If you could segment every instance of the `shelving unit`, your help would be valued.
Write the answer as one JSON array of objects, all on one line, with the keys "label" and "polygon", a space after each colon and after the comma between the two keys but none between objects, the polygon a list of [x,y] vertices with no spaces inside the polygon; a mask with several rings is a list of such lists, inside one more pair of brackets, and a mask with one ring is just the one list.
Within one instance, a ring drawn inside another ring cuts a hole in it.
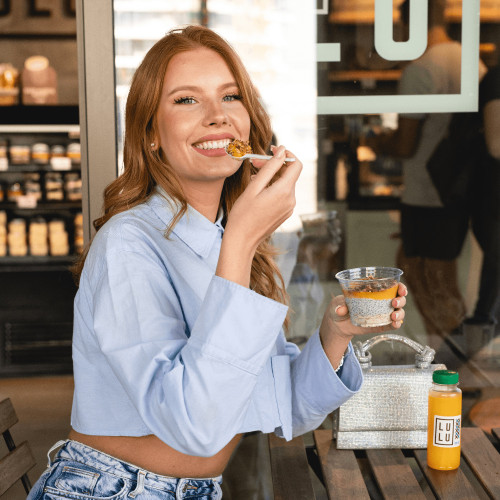
[{"label": "shelving unit", "polygon": [[[70,270],[75,257],[73,217],[82,210],[81,200],[48,200],[43,189],[45,176],[52,172],[58,172],[63,175],[80,171],[80,165],[72,165],[69,170],[55,170],[48,164],[39,164],[32,162],[16,166],[10,162],[7,170],[0,170],[0,182],[5,186],[26,174],[39,173],[42,196],[35,206],[25,208],[14,201],[8,201],[6,192],[0,204],[0,211],[6,211],[8,221],[18,217],[27,221],[40,217],[48,222],[55,219],[64,220],[70,246],[69,255],[33,255],[19,256],[12,255],[0,256],[0,377],[50,373],[71,373],[71,348],[73,301],[76,289]],[[37,142],[66,145],[79,139],[79,115],[77,106],[14,106],[0,108],[0,138],[9,140],[11,144],[33,144]]]}]

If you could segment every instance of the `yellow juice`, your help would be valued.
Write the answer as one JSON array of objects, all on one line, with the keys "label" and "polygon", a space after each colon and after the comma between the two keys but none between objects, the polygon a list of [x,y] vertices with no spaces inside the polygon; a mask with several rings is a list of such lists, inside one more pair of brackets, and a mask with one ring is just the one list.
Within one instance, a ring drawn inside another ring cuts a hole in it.
[{"label": "yellow juice", "polygon": [[428,466],[434,469],[443,470],[452,470],[458,468],[460,464],[461,411],[462,405],[462,394],[458,388],[451,392],[431,389],[429,393],[428,405],[428,428],[427,461]]}]

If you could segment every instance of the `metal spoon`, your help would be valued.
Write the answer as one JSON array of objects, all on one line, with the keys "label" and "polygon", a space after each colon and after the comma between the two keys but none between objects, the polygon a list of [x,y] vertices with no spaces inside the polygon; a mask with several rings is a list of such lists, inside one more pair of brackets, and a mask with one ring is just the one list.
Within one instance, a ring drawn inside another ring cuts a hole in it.
[{"label": "metal spoon", "polygon": [[[230,154],[227,149],[229,147],[227,146],[226,145],[225,150],[228,156],[235,160],[242,161],[246,159],[258,159],[269,160],[273,158],[275,156],[267,155],[255,154],[251,153],[243,155],[238,157]],[[291,157],[286,157],[283,162],[292,162],[296,160],[295,158]]]}]

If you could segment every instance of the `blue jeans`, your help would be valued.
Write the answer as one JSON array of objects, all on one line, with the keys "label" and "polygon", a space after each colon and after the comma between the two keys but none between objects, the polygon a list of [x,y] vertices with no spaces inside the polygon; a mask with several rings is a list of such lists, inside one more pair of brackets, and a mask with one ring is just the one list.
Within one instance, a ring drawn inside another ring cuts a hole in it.
[{"label": "blue jeans", "polygon": [[[85,500],[114,499],[159,500],[191,499],[196,500],[218,500],[222,498],[221,482],[222,476],[211,478],[177,478],[158,475],[142,469],[75,441],[58,442],[49,452],[49,461],[47,470],[42,474],[28,495],[27,500],[58,500],[62,499]],[[50,452],[62,444],[63,445],[52,463],[50,457]]]}]

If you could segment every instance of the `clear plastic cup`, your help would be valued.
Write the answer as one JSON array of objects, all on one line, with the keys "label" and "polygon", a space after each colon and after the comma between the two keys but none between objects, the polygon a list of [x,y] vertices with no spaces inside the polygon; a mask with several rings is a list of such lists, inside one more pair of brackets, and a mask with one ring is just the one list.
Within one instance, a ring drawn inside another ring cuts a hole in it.
[{"label": "clear plastic cup", "polygon": [[370,327],[383,326],[391,323],[391,315],[394,310],[392,306],[392,301],[397,295],[400,278],[403,273],[400,269],[388,267],[379,267],[375,266],[349,269],[338,272],[335,276],[340,283],[347,305],[352,323],[357,326]]}]

